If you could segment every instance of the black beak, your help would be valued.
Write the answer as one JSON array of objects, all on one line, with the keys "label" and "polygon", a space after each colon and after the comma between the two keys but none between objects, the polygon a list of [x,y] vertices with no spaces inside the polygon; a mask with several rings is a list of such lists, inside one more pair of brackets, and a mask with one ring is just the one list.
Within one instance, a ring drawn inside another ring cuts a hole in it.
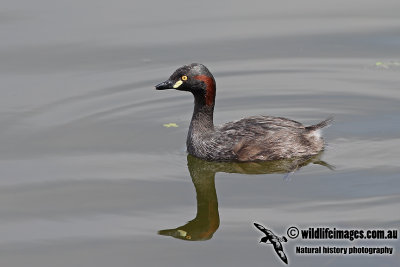
[{"label": "black beak", "polygon": [[156,85],[155,88],[158,90],[173,89],[173,85],[172,81],[168,80],[165,81]]}]

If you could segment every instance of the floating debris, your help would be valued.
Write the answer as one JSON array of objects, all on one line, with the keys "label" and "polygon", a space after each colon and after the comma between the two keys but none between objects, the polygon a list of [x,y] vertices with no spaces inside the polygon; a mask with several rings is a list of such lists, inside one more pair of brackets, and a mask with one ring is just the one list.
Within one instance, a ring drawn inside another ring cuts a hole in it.
[{"label": "floating debris", "polygon": [[379,61],[375,63],[375,66],[376,68],[387,69],[400,68],[400,62],[398,61],[396,61],[384,62]]},{"label": "floating debris", "polygon": [[174,127],[180,127],[175,123],[167,123],[162,125],[167,128]]}]

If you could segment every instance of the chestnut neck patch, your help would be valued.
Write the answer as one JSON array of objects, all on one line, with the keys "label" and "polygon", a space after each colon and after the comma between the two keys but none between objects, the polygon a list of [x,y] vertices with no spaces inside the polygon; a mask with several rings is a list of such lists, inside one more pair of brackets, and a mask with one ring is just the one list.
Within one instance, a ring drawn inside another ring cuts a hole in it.
[{"label": "chestnut neck patch", "polygon": [[200,75],[193,77],[196,79],[204,82],[206,86],[206,92],[205,101],[207,106],[211,106],[214,104],[215,96],[215,83],[213,79],[212,78],[205,75]]}]

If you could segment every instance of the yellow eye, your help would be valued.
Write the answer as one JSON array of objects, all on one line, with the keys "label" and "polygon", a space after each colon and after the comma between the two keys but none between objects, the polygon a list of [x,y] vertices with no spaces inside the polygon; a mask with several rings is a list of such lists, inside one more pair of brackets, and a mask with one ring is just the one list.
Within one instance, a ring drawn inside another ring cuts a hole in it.
[{"label": "yellow eye", "polygon": [[185,75],[180,78],[184,81],[188,80],[187,79],[187,75],[186,77]]}]

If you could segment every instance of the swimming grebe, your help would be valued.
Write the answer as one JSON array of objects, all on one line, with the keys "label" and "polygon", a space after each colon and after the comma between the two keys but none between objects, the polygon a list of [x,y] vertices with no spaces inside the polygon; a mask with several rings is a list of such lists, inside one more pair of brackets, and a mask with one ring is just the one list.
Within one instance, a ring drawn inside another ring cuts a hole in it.
[{"label": "swimming grebe", "polygon": [[202,159],[214,161],[263,161],[315,155],[324,149],[324,143],[319,130],[331,123],[332,117],[315,125],[305,127],[301,123],[281,117],[263,116],[252,116],[218,126],[213,125],[213,115],[216,91],[216,84],[213,76],[205,66],[196,62],[179,68],[171,75],[169,79],[155,86],[157,90],[172,89],[191,92],[194,96],[194,110],[187,137],[187,153]]}]

